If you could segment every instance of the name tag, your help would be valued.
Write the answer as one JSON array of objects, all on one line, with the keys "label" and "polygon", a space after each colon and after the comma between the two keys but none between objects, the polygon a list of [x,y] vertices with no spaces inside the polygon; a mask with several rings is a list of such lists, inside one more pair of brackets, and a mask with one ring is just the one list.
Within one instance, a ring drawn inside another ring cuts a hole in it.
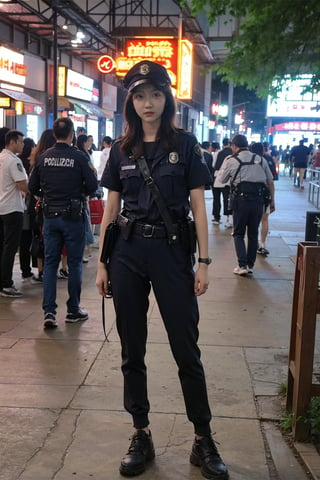
[{"label": "name tag", "polygon": [[121,165],[121,170],[123,171],[127,170],[131,170],[136,169],[136,165],[123,165],[122,167]]}]

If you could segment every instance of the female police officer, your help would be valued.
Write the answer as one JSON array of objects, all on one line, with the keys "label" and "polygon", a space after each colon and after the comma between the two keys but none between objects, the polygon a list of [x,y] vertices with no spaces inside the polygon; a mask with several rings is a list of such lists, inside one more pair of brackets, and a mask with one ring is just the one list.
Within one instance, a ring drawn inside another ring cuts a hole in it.
[{"label": "female police officer", "polygon": [[[133,66],[124,79],[124,86],[129,90],[123,111],[127,123],[125,134],[111,149],[109,161],[101,179],[101,185],[109,189],[101,229],[103,233],[110,222],[118,218],[119,223],[125,225],[111,255],[107,270],[103,263],[99,262],[96,282],[100,295],[106,295],[109,279],[112,286],[117,325],[122,347],[122,370],[124,378],[124,404],[127,411],[132,415],[135,431],[127,454],[123,457],[119,472],[130,477],[144,472],[146,463],[155,457],[149,425],[146,368],[144,360],[146,350],[148,297],[152,286],[167,332],[172,352],[179,369],[179,375],[188,417],[194,425],[195,437],[190,458],[191,463],[200,466],[204,477],[214,479],[229,479],[226,466],[219,455],[210,433],[211,414],[208,402],[205,378],[197,344],[199,315],[196,297],[205,293],[208,286],[208,242],[207,221],[204,198],[204,185],[212,182],[195,136],[174,127],[175,105],[170,86],[170,78],[165,68],[158,64],[148,61],[143,61]],[[136,161],[141,155],[145,156],[154,181],[158,186],[174,224],[183,225],[191,207],[196,226],[199,256],[199,267],[194,275],[190,254],[183,247],[182,243],[170,244],[160,212],[143,177]],[[119,217],[121,198],[125,209]],[[100,250],[103,243],[102,234]]]}]

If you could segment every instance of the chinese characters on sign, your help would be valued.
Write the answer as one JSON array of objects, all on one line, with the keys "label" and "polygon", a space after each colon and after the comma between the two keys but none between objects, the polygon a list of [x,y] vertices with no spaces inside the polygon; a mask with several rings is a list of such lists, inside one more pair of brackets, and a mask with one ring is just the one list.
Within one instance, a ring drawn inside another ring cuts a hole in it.
[{"label": "chinese characters on sign", "polygon": [[164,66],[168,71],[173,86],[176,86],[177,72],[177,40],[172,38],[145,38],[139,39],[135,38],[133,39],[127,39],[125,46],[126,55],[116,58],[115,62],[116,66],[116,74],[121,77],[122,77],[137,63],[144,60],[148,60],[156,62]]},{"label": "chinese characters on sign", "polygon": [[278,131],[314,131],[320,132],[320,122],[295,121],[293,122],[287,122],[278,124],[274,126],[275,130]]},{"label": "chinese characters on sign", "polygon": [[144,60],[148,60],[156,62],[160,64],[166,68],[171,79],[172,86],[177,90],[177,98],[182,99],[192,99],[192,93],[193,50],[193,44],[187,40],[180,40],[170,37],[145,37],[141,38],[137,37],[135,38],[127,39],[125,43],[125,51],[123,55],[114,59],[108,56],[103,56],[98,59],[97,68],[103,73],[109,73],[115,69],[116,76],[124,77],[129,70],[137,63]]},{"label": "chinese characters on sign", "polygon": [[27,68],[24,64],[24,55],[13,51],[1,46],[0,49],[0,80],[13,83],[19,85],[24,85],[28,71],[27,73]]}]

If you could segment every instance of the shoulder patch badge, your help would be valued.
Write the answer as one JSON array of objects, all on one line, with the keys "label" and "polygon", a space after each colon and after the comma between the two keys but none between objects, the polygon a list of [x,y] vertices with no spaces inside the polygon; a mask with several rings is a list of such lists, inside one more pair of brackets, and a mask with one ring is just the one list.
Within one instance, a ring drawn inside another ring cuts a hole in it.
[{"label": "shoulder patch badge", "polygon": [[200,146],[198,142],[196,145],[195,143],[194,150],[195,154],[199,156],[200,157],[202,157],[202,151]]},{"label": "shoulder patch badge", "polygon": [[21,172],[23,172],[23,168],[21,164],[19,163],[17,163],[17,169]]},{"label": "shoulder patch badge", "polygon": [[170,152],[169,155],[169,163],[171,164],[175,164],[179,162],[179,156],[177,152]]}]

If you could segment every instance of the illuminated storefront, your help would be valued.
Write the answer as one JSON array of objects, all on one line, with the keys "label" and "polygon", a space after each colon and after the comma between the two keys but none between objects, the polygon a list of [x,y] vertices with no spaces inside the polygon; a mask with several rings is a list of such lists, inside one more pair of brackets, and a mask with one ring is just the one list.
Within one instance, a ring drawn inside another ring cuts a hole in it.
[{"label": "illuminated storefront", "polygon": [[43,97],[45,89],[44,80],[44,62],[41,60],[29,55],[25,55],[2,46],[0,46],[0,126],[7,126],[21,130],[27,136],[33,138],[36,142],[40,135],[45,122],[44,116],[45,112],[44,101],[39,100],[25,91],[32,88],[39,97]]},{"label": "illuminated storefront", "polygon": [[99,86],[95,80],[89,77],[72,70],[64,66],[59,66],[58,71],[58,108],[60,116],[68,116],[73,120],[75,127],[85,127],[89,134],[93,136],[95,145],[100,145],[100,136],[104,135],[104,128],[99,128],[99,121],[106,118],[111,113],[99,107],[100,99],[100,90]]},{"label": "illuminated storefront", "polygon": [[304,139],[307,144],[312,143],[318,143],[320,139],[320,92],[309,92],[306,88],[310,85],[311,75],[305,74],[294,80],[287,76],[281,90],[275,99],[268,97],[267,116],[272,122],[269,129],[269,133],[272,138],[272,143],[278,146],[280,145],[284,148],[288,145],[291,147],[298,144],[299,140]]}]

